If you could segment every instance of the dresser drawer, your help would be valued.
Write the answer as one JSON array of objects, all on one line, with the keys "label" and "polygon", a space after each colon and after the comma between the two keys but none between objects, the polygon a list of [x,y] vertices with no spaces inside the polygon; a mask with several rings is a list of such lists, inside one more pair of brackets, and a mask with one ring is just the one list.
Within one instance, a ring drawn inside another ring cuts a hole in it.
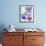
[{"label": "dresser drawer", "polygon": [[42,36],[40,35],[44,36],[46,34],[43,32],[26,32],[25,31],[24,36],[32,36],[30,35],[35,36]]},{"label": "dresser drawer", "polygon": [[44,42],[44,36],[32,36],[32,43],[35,44],[43,44]]},{"label": "dresser drawer", "polygon": [[23,36],[23,32],[4,32],[3,35],[8,36]]},{"label": "dresser drawer", "polygon": [[19,41],[19,42],[23,41],[23,36],[4,36],[3,39],[3,43],[7,43],[6,44],[10,43],[14,43]]},{"label": "dresser drawer", "polygon": [[44,44],[32,44],[32,46],[44,46]]},{"label": "dresser drawer", "polygon": [[23,43],[18,43],[20,44],[16,43],[18,44],[14,43],[10,44],[11,43],[5,44],[3,42],[2,46],[23,46]]},{"label": "dresser drawer", "polygon": [[17,46],[14,44],[4,44],[1,46]]}]

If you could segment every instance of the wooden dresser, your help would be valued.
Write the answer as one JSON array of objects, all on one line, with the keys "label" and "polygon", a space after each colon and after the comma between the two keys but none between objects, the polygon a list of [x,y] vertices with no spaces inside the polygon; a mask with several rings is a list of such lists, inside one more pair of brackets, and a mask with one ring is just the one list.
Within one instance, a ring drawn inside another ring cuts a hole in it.
[{"label": "wooden dresser", "polygon": [[45,39],[44,35],[45,37],[44,33],[45,34],[44,32],[3,32],[3,40],[2,45],[5,46],[44,46],[44,40],[45,42],[44,38]]}]

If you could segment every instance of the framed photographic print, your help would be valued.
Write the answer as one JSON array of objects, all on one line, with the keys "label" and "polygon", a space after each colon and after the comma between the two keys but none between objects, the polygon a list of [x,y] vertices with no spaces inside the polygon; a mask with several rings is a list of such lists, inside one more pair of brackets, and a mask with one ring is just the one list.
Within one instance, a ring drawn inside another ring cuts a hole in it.
[{"label": "framed photographic print", "polygon": [[20,22],[33,22],[34,20],[34,5],[20,5],[19,8],[19,18]]}]

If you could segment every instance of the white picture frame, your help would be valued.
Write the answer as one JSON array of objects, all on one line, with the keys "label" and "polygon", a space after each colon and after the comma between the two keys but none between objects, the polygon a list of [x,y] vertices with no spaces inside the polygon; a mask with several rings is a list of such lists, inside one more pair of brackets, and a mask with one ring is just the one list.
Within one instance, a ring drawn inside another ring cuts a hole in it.
[{"label": "white picture frame", "polygon": [[19,21],[22,22],[34,22],[34,5],[20,5],[19,8]]}]

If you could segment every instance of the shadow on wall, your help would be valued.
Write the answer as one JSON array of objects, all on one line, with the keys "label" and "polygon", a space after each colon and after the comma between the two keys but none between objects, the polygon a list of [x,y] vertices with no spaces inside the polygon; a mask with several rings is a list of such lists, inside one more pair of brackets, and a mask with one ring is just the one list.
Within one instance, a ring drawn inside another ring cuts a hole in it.
[{"label": "shadow on wall", "polygon": [[2,30],[6,27],[5,26],[4,24],[0,24],[0,43],[2,43],[2,38],[3,34],[2,33],[6,31]]}]

